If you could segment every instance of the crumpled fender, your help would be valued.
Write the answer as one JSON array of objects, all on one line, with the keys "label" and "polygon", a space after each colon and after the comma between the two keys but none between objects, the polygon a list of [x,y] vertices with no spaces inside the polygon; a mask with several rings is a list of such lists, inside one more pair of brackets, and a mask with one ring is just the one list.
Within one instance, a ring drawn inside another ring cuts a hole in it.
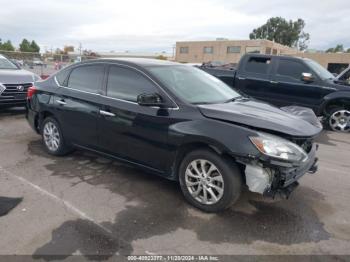
[{"label": "crumpled fender", "polygon": [[206,119],[202,120],[198,119],[198,120],[179,122],[172,125],[169,130],[169,143],[179,146],[187,144],[201,142],[212,146],[220,152],[226,152],[232,155],[238,156],[259,155],[260,153],[250,141],[248,136],[255,136],[257,135],[256,131],[238,125],[234,125],[222,121]]},{"label": "crumpled fender", "polygon": [[313,110],[309,108],[298,106],[289,106],[280,108],[282,110],[286,112],[288,112],[296,116],[297,116],[313,125],[322,129],[322,125],[320,121],[318,119]]}]

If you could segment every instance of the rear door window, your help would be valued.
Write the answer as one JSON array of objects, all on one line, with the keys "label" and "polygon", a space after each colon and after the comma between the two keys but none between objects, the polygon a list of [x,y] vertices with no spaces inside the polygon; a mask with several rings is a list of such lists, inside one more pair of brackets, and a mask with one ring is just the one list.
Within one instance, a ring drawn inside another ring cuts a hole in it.
[{"label": "rear door window", "polygon": [[66,81],[70,71],[69,69],[66,69],[61,71],[56,74],[56,79],[60,86],[66,86]]},{"label": "rear door window", "polygon": [[101,63],[97,65],[86,65],[77,67],[73,69],[69,77],[68,82],[68,87],[71,88],[81,91],[93,93],[97,93],[100,88],[103,78],[104,71],[104,67]]},{"label": "rear door window", "polygon": [[135,70],[119,66],[111,66],[109,70],[108,78],[107,83],[107,96],[114,98],[135,102],[137,101],[137,96],[144,93],[148,94],[157,92],[157,88],[153,82],[141,73]]},{"label": "rear door window", "polygon": [[250,57],[247,62],[245,66],[245,71],[248,72],[262,74],[266,75],[269,73],[271,65],[271,58],[257,57]]}]

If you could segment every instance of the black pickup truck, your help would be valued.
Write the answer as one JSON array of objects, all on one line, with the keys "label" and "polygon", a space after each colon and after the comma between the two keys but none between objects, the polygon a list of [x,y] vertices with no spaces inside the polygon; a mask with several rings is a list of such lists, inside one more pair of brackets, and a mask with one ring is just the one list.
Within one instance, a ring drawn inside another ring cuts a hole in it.
[{"label": "black pickup truck", "polygon": [[346,132],[350,132],[350,82],[342,80],[341,76],[337,78],[319,64],[312,60],[304,58],[285,56],[279,56],[256,54],[246,54],[241,59],[238,65],[237,69],[229,68],[231,69],[216,68],[208,66],[202,66],[201,69],[215,76],[236,89],[247,95],[270,103],[280,107],[292,105],[308,107],[312,109],[318,117],[322,117],[326,125],[334,131]]}]

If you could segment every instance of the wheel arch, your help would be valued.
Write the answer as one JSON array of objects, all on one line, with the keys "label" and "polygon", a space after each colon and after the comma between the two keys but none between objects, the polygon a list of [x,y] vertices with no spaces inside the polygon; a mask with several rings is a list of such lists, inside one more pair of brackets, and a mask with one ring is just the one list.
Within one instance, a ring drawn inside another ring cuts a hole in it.
[{"label": "wheel arch", "polygon": [[48,117],[53,117],[57,122],[57,119],[52,112],[48,110],[45,110],[41,112],[35,117],[35,125],[38,133],[41,133],[41,126],[44,120]]},{"label": "wheel arch", "polygon": [[185,143],[181,145],[178,147],[174,163],[172,167],[172,173],[171,177],[175,180],[178,180],[178,172],[182,161],[186,155],[192,151],[201,149],[205,149],[213,152],[221,156],[226,159],[231,159],[229,160],[235,161],[235,157],[231,155],[228,151],[224,146],[216,145],[214,143],[210,143],[201,141],[195,141],[191,142]]},{"label": "wheel arch", "polygon": [[327,116],[331,109],[337,106],[338,107],[343,107],[349,109],[350,109],[350,92],[335,92],[337,93],[333,93],[326,97],[325,97],[324,101],[321,106],[318,113],[320,115]]}]

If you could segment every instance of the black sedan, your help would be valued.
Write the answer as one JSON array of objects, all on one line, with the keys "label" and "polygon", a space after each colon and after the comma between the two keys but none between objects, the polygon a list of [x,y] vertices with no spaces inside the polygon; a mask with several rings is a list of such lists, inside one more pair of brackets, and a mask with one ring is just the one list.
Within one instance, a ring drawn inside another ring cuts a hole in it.
[{"label": "black sedan", "polygon": [[[102,59],[75,64],[62,70],[45,81],[38,82],[28,90],[27,119],[34,130],[42,135],[43,144],[48,153],[54,155],[64,155],[75,149],[89,150],[139,166],[159,175],[179,182],[185,198],[193,205],[207,212],[217,212],[229,207],[237,200],[244,185],[248,186],[249,190],[271,196],[278,194],[287,196],[298,184],[297,180],[307,172],[316,172],[316,146],[312,141],[320,132],[322,128],[318,121],[309,121],[299,116],[298,110],[283,110],[262,102],[257,101],[240,94],[216,78],[196,68],[171,62],[145,59]],[[303,113],[309,109],[302,108]]]}]

